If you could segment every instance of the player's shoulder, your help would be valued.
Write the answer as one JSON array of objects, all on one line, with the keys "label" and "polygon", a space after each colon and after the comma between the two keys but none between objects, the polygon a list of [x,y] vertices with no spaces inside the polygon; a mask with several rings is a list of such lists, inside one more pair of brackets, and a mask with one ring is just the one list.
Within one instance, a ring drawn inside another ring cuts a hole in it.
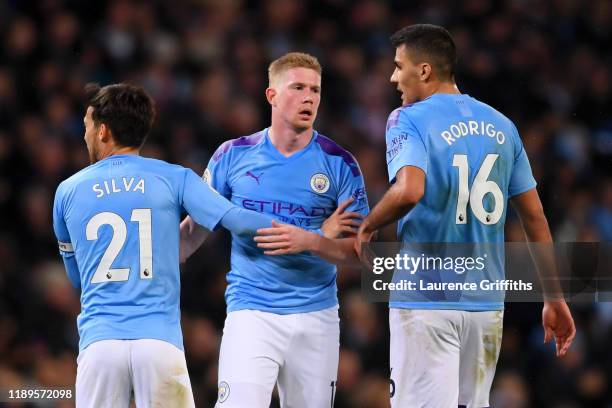
[{"label": "player's shoulder", "polygon": [[230,152],[238,150],[245,150],[253,147],[257,145],[263,141],[265,136],[265,130],[263,130],[253,134],[245,136],[240,137],[235,139],[231,139],[226,141],[220,145],[213,155],[211,160],[214,162],[217,162],[228,155]]},{"label": "player's shoulder", "polygon": [[386,131],[394,127],[404,125],[413,124],[419,120],[419,116],[426,111],[427,107],[426,101],[421,101],[408,105],[399,107],[393,110],[389,115],[387,120]]},{"label": "player's shoulder", "polygon": [[148,169],[161,172],[161,174],[183,173],[188,169],[178,164],[170,163],[164,160],[141,156],[139,159],[140,161],[140,166],[144,169]]},{"label": "player's shoulder", "polygon": [[315,141],[321,152],[328,157],[333,159],[342,160],[342,163],[348,167],[353,175],[354,176],[358,176],[361,174],[359,166],[354,156],[347,150],[331,139],[319,133],[317,133]]},{"label": "player's shoulder", "polygon": [[402,111],[403,107],[399,107],[395,109],[389,114],[387,121],[386,130],[388,130],[393,127],[397,125],[399,121],[400,114]]},{"label": "player's shoulder", "polygon": [[485,117],[493,122],[501,125],[500,130],[505,130],[507,135],[510,135],[510,140],[512,140],[515,146],[520,143],[520,137],[518,129],[512,120],[504,114],[490,105],[484,102],[472,97],[470,97],[471,102],[481,110],[481,113],[485,113]]},{"label": "player's shoulder", "polygon": [[57,194],[65,193],[74,188],[81,182],[90,178],[95,174],[97,170],[100,166],[100,162],[97,162],[86,167],[80,170],[60,183],[57,188]]},{"label": "player's shoulder", "polygon": [[193,170],[178,164],[170,163],[163,160],[145,157],[140,157],[139,168],[145,176],[146,174],[153,175],[157,178],[165,179],[173,186],[182,185],[187,174]]},{"label": "player's shoulder", "polygon": [[492,116],[501,121],[507,122],[507,124],[514,126],[513,122],[505,115],[501,112],[495,108],[488,104],[482,101],[470,96],[469,98],[470,102],[484,111],[488,114]]}]

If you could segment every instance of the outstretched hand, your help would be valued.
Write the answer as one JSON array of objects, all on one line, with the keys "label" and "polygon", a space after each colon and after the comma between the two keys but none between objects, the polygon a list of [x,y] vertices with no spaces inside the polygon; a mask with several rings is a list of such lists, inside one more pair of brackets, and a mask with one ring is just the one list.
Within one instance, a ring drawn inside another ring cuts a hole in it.
[{"label": "outstretched hand", "polygon": [[280,223],[276,221],[272,221],[272,227],[258,229],[254,240],[259,248],[264,249],[264,254],[274,256],[291,254],[295,254],[310,250],[315,241],[319,236],[316,234],[292,225]]},{"label": "outstretched hand", "polygon": [[354,212],[345,212],[348,207],[354,202],[354,198],[350,196],[350,198],[341,203],[337,208],[322,224],[321,229],[326,238],[334,239],[342,236],[351,237],[355,235],[364,217],[362,214]]},{"label": "outstretched hand", "polygon": [[557,357],[564,356],[569,348],[576,334],[576,328],[570,311],[565,301],[551,301],[545,302],[542,313],[542,322],[545,333],[544,344],[554,339],[556,343],[556,353]]},{"label": "outstretched hand", "polygon": [[373,260],[375,256],[372,250],[367,246],[374,238],[377,232],[366,232],[363,224],[359,229],[356,235],[354,243],[354,250],[361,263],[369,269],[371,270],[373,264]]}]

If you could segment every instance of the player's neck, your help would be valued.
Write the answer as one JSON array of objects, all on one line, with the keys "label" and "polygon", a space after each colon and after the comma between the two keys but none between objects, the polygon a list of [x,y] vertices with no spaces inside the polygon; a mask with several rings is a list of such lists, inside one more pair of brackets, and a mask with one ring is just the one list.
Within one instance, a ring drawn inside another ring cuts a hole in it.
[{"label": "player's neck", "polygon": [[130,147],[116,146],[112,146],[106,151],[102,152],[98,160],[102,160],[111,156],[124,155],[139,155],[139,148]]},{"label": "player's neck", "polygon": [[455,82],[440,82],[432,83],[427,96],[430,96],[434,94],[459,94],[461,93],[457,86]]},{"label": "player's neck", "polygon": [[313,135],[313,128],[308,128],[302,131],[297,131],[291,128],[284,128],[280,126],[277,126],[273,123],[268,132],[270,140],[276,149],[284,156],[288,157],[307,146],[311,140]]}]

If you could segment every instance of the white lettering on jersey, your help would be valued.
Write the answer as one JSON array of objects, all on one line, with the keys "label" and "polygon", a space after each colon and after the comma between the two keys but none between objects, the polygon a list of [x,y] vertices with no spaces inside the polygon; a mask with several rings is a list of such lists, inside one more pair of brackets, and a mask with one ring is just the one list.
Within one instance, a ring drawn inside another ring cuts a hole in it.
[{"label": "white lettering on jersey", "polygon": [[497,131],[493,124],[482,121],[481,122],[471,120],[466,122],[461,121],[451,125],[447,130],[443,131],[440,135],[448,144],[450,146],[457,140],[462,137],[469,136],[487,136],[495,139],[498,144],[505,144],[505,134],[501,131]]},{"label": "white lettering on jersey", "polygon": [[112,179],[110,180],[104,180],[102,184],[97,183],[92,186],[92,190],[96,193],[96,198],[100,198],[107,194],[117,193],[122,192],[139,192],[144,195],[145,191],[145,180],[140,178],[135,185],[135,177],[128,178],[122,176],[121,180]]},{"label": "white lettering on jersey", "polygon": [[133,191],[135,192],[139,190],[143,195],[145,192],[145,188],[144,179],[141,179],[137,184],[134,190]]}]

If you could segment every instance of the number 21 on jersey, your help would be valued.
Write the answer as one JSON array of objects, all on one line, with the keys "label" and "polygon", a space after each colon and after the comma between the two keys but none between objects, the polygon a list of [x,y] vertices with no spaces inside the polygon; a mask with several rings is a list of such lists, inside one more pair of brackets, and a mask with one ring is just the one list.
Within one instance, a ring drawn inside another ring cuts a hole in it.
[{"label": "number 21 on jersey", "polygon": [[[112,212],[101,212],[91,218],[86,227],[86,236],[87,240],[97,240],[99,228],[103,225],[107,225],[111,226],[113,233],[110,243],[103,255],[97,268],[92,278],[91,283],[124,281],[128,280],[130,270],[127,268],[111,268],[112,264],[123,247],[127,237],[127,228],[126,223],[121,216]],[[133,209],[130,221],[138,223],[139,239],[140,267],[140,279],[151,279],[153,275],[151,220],[151,209]]]}]

